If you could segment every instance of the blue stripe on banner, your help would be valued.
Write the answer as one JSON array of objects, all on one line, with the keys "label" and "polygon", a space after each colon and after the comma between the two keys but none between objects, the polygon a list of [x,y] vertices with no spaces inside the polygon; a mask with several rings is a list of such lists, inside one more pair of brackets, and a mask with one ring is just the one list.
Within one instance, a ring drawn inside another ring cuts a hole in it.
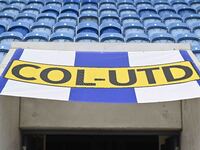
[{"label": "blue stripe on banner", "polygon": [[[100,88],[96,89],[92,88],[71,88],[70,96],[69,100],[72,101],[93,102],[115,103],[137,103],[135,92],[136,91],[132,88],[111,89]],[[75,66],[86,67],[129,67],[129,63],[128,54],[127,52],[102,52],[104,53],[98,52],[76,52],[75,65]]]},{"label": "blue stripe on banner", "polygon": [[7,65],[0,77],[0,93],[1,93],[6,84],[8,80],[5,78],[4,77],[7,71],[14,60],[19,60],[23,52],[23,49],[16,49],[13,55]]},{"label": "blue stripe on banner", "polygon": [[[186,50],[180,50],[180,53],[185,61],[190,61],[198,73],[200,74],[200,70],[199,69],[196,65],[193,60],[190,56]],[[199,85],[200,87],[200,80],[197,81]]]}]

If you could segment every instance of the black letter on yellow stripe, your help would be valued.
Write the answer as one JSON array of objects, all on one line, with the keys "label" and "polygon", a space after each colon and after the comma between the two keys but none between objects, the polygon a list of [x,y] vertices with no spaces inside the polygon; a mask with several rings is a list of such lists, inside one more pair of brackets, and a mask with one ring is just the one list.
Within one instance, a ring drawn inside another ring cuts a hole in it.
[{"label": "black letter on yellow stripe", "polygon": [[97,84],[93,83],[86,83],[85,84],[84,79],[85,74],[84,76],[85,72],[84,70],[77,70],[77,74],[76,85],[80,85],[89,86],[94,86]]},{"label": "black letter on yellow stripe", "polygon": [[[56,84],[60,84],[68,82],[71,78],[71,73],[67,70],[60,68],[48,68],[44,70],[43,70],[40,75],[41,79],[48,83]],[[55,71],[56,70],[63,72],[64,75],[62,79],[58,81],[54,81],[49,79],[48,76],[48,75],[51,71]]]},{"label": "black letter on yellow stripe", "polygon": [[[162,68],[167,81],[170,82],[182,80],[186,79],[192,76],[193,72],[190,68],[186,66],[176,65],[175,66],[171,66],[163,67]],[[185,72],[185,75],[182,77],[178,78],[174,78],[173,73],[172,75],[171,70],[172,68],[181,69]]]},{"label": "black letter on yellow stripe", "polygon": [[157,68],[151,68],[141,69],[137,69],[137,71],[145,71],[147,78],[149,84],[155,84],[156,82],[154,77],[153,70],[159,70],[158,66]]},{"label": "black letter on yellow stripe", "polygon": [[26,64],[23,64],[15,66],[12,70],[12,74],[16,76],[17,78],[25,80],[36,80],[36,78],[32,77],[26,77],[20,74],[20,70],[26,67],[29,67],[33,68],[38,69],[41,67],[34,65]]},{"label": "black letter on yellow stripe", "polygon": [[116,72],[115,70],[111,70],[110,72],[109,70],[109,77],[110,83],[114,84],[112,85],[121,86],[126,86],[135,84],[137,80],[136,77],[135,70],[128,70],[129,80],[127,83],[120,83],[117,81]]}]

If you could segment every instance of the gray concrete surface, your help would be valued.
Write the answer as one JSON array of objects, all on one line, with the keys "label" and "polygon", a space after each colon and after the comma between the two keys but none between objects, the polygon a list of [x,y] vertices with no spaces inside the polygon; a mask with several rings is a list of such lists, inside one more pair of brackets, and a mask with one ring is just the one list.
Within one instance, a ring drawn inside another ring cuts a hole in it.
[{"label": "gray concrete surface", "polygon": [[0,99],[0,150],[19,150],[20,146],[20,141],[19,122],[19,98],[1,96]]}]

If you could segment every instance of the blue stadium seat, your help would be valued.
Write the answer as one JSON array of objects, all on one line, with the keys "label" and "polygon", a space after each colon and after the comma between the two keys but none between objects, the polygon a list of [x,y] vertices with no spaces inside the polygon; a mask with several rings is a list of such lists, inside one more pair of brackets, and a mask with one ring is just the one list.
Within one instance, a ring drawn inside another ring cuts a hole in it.
[{"label": "blue stadium seat", "polygon": [[87,5],[88,6],[97,6],[98,8],[98,0],[81,0],[81,6]]},{"label": "blue stadium seat", "polygon": [[138,10],[138,14],[141,16],[148,14],[157,14],[157,11],[152,7],[140,7],[136,10]]},{"label": "blue stadium seat", "polygon": [[114,0],[103,0],[99,1],[99,7],[111,7],[109,6],[113,7],[112,6],[116,7],[116,1]]},{"label": "blue stadium seat", "polygon": [[21,13],[16,17],[16,21],[20,22],[24,22],[30,24],[30,25],[34,23],[36,19],[36,15],[31,13]]},{"label": "blue stadium seat", "polygon": [[0,0],[0,6],[4,7],[5,6],[9,4],[9,1],[7,0]]},{"label": "blue stadium seat", "polygon": [[95,6],[89,6],[85,5],[87,6],[82,6],[80,10],[80,14],[84,14],[85,15],[89,14],[98,15],[98,8]]},{"label": "blue stadium seat", "polygon": [[169,14],[171,15],[166,15],[162,16],[163,21],[166,25],[167,26],[171,24],[172,23],[182,23],[183,21],[181,16],[176,14]]},{"label": "blue stadium seat", "polygon": [[200,45],[196,45],[192,47],[192,49],[193,53],[200,53]]},{"label": "blue stadium seat", "polygon": [[64,5],[73,7],[74,6],[79,8],[80,6],[80,0],[64,0]]},{"label": "blue stadium seat", "polygon": [[173,14],[176,14],[175,8],[174,10],[171,6],[167,6],[161,7],[163,6],[157,8],[157,10],[159,15],[162,16]]},{"label": "blue stadium seat", "polygon": [[151,1],[147,0],[136,0],[135,3],[135,4],[137,8],[142,7],[151,7],[152,6]]},{"label": "blue stadium seat", "polygon": [[99,19],[97,15],[91,14],[81,14],[79,18],[79,21],[80,23],[85,22],[92,22],[98,24],[99,24],[99,20],[98,22]]},{"label": "blue stadium seat", "polygon": [[40,32],[32,32],[28,33],[24,38],[24,41],[31,42],[47,42],[49,38],[49,37],[46,33]]},{"label": "blue stadium seat", "polygon": [[80,33],[78,34],[77,35],[75,41],[78,42],[90,42],[88,43],[95,42],[99,42],[99,38],[97,34],[93,33]]},{"label": "blue stadium seat", "polygon": [[100,34],[100,35],[104,33],[121,33],[121,25],[117,23],[109,22],[101,24],[99,28]]},{"label": "blue stadium seat", "polygon": [[132,34],[128,34],[126,37],[126,42],[129,43],[150,43],[150,41],[147,35],[145,34],[138,34],[130,33]]},{"label": "blue stadium seat", "polygon": [[80,23],[77,27],[77,34],[80,33],[94,33],[98,35],[99,34],[98,31],[99,33],[98,24],[94,23],[87,23],[83,22],[85,23]]},{"label": "blue stadium seat", "polygon": [[1,44],[5,44],[9,46],[14,40],[15,42],[18,41],[22,41],[23,39],[23,35],[21,33],[17,32],[5,32],[1,34],[0,37],[0,42]]},{"label": "blue stadium seat", "polygon": [[60,8],[56,6],[45,6],[41,9],[41,13],[45,13],[52,14],[58,16],[59,14]]},{"label": "blue stadium seat", "polygon": [[74,37],[76,29],[76,28],[75,24],[64,22],[59,22],[55,24],[54,27],[54,32],[62,33],[67,34],[73,35]]},{"label": "blue stadium seat", "polygon": [[29,24],[24,22],[13,22],[9,25],[8,30],[9,31],[18,32],[22,34],[24,37],[29,31]]},{"label": "blue stadium seat", "polygon": [[117,4],[118,8],[123,7],[129,7],[134,6],[133,0],[118,0]]},{"label": "blue stadium seat", "polygon": [[0,34],[4,32],[6,32],[6,28],[7,28],[5,23],[4,22],[0,22]]},{"label": "blue stadium seat", "polygon": [[124,42],[124,39],[122,35],[118,33],[103,33],[100,37],[100,42],[109,43],[120,43]]},{"label": "blue stadium seat", "polygon": [[162,33],[163,34],[168,32],[168,30],[166,26],[162,23],[151,23],[146,26],[145,27],[147,32],[149,36],[151,36],[156,33]]},{"label": "blue stadium seat", "polygon": [[13,21],[14,21],[14,16],[12,14],[8,13],[0,13],[0,18],[1,22],[2,22],[8,25],[9,24]]},{"label": "blue stadium seat", "polygon": [[196,10],[188,6],[183,6],[185,7],[180,6],[179,8],[178,6],[176,10],[179,15],[184,16],[190,14],[195,14],[196,12]]},{"label": "blue stadium seat", "polygon": [[175,37],[179,34],[181,34],[190,33],[190,29],[187,24],[183,23],[173,23],[169,25],[168,28],[170,33]]},{"label": "blue stadium seat", "polygon": [[121,22],[123,25],[127,23],[140,23],[140,17],[136,14],[134,15],[125,15],[121,16]]},{"label": "blue stadium seat", "polygon": [[75,5],[74,6],[70,6],[66,5],[67,6],[63,6],[61,9],[60,13],[65,13],[76,14],[74,15],[79,16],[79,7]]},{"label": "blue stadium seat", "polygon": [[102,15],[111,14],[118,15],[118,12],[116,7],[112,6],[108,7],[101,7],[99,11],[99,15],[101,16]]},{"label": "blue stadium seat", "polygon": [[21,9],[25,7],[27,3],[27,1],[25,0],[10,0],[10,5],[16,6],[20,8]]},{"label": "blue stadium seat", "polygon": [[185,16],[184,15],[184,20],[188,25],[189,26],[193,25],[195,23],[200,22],[200,14],[190,14]]},{"label": "blue stadium seat", "polygon": [[47,22],[35,22],[31,27],[32,32],[44,32],[45,34],[50,35],[52,31],[52,25]]},{"label": "blue stadium seat", "polygon": [[192,31],[196,34],[199,39],[200,37],[200,22],[196,22],[198,23],[194,23],[191,28],[192,28]]},{"label": "blue stadium seat", "polygon": [[196,10],[197,14],[200,14],[200,6],[196,8]]},{"label": "blue stadium seat", "polygon": [[152,34],[150,37],[151,42],[154,43],[175,43],[176,41],[171,34],[165,33],[154,33],[156,34]]},{"label": "blue stadium seat", "polygon": [[1,10],[5,13],[8,13],[13,15],[13,17],[15,17],[19,14],[20,10],[20,8],[16,6],[9,5],[5,7]]},{"label": "blue stadium seat", "polygon": [[145,30],[142,24],[140,23],[126,23],[128,24],[124,24],[123,27],[123,32],[125,36],[131,33],[137,34],[140,33],[138,34],[142,33],[145,33]]},{"label": "blue stadium seat", "polygon": [[198,0],[189,0],[189,2],[188,2],[191,7],[194,8],[200,7],[200,1]]},{"label": "blue stadium seat", "polygon": [[63,1],[64,0],[46,0],[46,5],[49,6],[54,7],[58,7],[58,8],[62,7]]},{"label": "blue stadium seat", "polygon": [[34,6],[27,5],[29,6],[27,6],[21,11],[24,13],[28,13],[38,15],[40,13],[40,9],[36,6],[32,5]]},{"label": "blue stadium seat", "polygon": [[170,3],[175,9],[179,7],[184,7],[188,5],[185,0],[171,0]]},{"label": "blue stadium seat", "polygon": [[132,7],[128,6],[130,7],[126,6],[122,6],[124,7],[120,7],[119,10],[119,15],[122,16],[128,14],[128,15],[137,14],[137,12],[136,7],[135,9],[132,5]]},{"label": "blue stadium seat", "polygon": [[28,5],[36,6],[36,7],[40,8],[44,6],[45,5],[45,1],[43,0],[29,0],[28,3]]},{"label": "blue stadium seat", "polygon": [[146,14],[141,17],[142,21],[145,26],[148,24],[153,23],[161,23],[162,21],[159,15],[155,14]]},{"label": "blue stadium seat", "polygon": [[73,42],[74,41],[73,37],[74,39],[74,35],[64,33],[60,32],[55,32],[57,33],[53,33],[50,37],[50,41],[53,42]]},{"label": "blue stadium seat", "polygon": [[42,13],[38,15],[37,20],[39,22],[46,22],[50,24],[55,24],[56,20],[57,20],[56,15],[51,14],[47,13]]},{"label": "blue stadium seat", "polygon": [[171,5],[167,2],[169,1],[158,0],[154,0],[153,3],[153,4],[156,9],[159,7],[166,7]]},{"label": "blue stadium seat", "polygon": [[63,14],[60,14],[57,18],[59,22],[66,22],[74,24],[77,24],[77,18],[78,18],[76,14],[65,13],[61,13]]},{"label": "blue stadium seat", "polygon": [[100,17],[100,24],[104,23],[109,22],[121,23],[120,20],[119,16],[115,14],[102,14]]},{"label": "blue stadium seat", "polygon": [[199,45],[200,43],[200,39],[196,37],[196,35],[191,33],[187,33],[185,34],[181,34],[177,35],[176,39],[177,37],[177,42],[180,43],[187,43],[191,44],[191,46]]}]

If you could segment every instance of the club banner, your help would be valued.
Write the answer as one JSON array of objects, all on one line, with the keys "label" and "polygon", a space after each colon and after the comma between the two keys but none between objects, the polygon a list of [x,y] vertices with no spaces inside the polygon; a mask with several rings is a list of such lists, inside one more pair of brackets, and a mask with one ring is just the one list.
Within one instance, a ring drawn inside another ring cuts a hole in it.
[{"label": "club banner", "polygon": [[200,97],[200,72],[199,67],[192,58],[190,53],[184,50],[176,51],[162,51],[140,52],[88,52],[60,51],[48,50],[16,49],[9,62],[2,72],[0,79],[0,94],[5,95],[21,97],[26,97],[47,99],[68,101],[91,102],[118,103],[145,103],[169,101],[195,98]]}]

